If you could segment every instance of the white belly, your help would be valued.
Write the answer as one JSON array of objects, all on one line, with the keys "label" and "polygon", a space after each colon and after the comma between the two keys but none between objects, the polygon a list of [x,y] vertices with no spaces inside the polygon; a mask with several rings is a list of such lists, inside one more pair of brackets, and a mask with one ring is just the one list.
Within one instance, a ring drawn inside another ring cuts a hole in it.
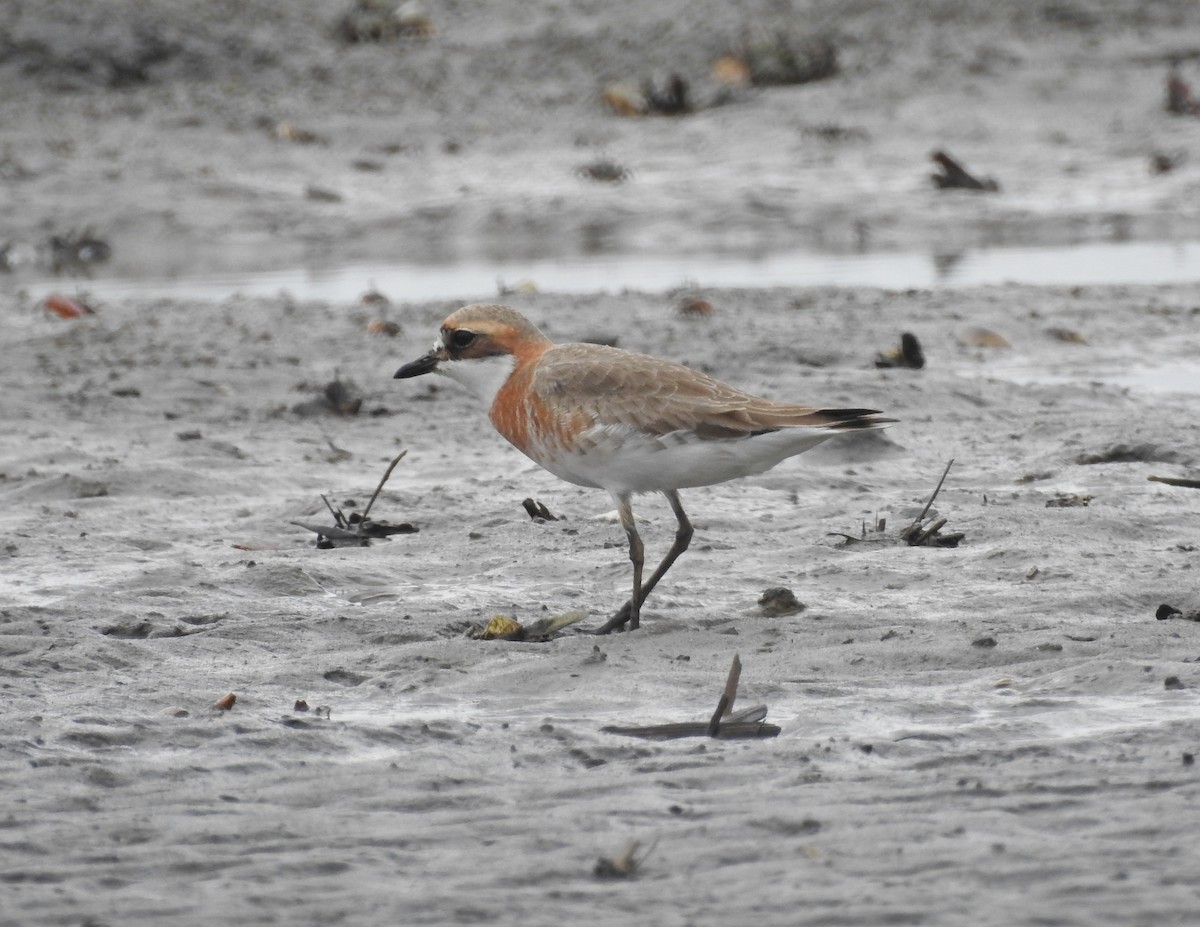
[{"label": "white belly", "polygon": [[794,428],[733,439],[700,439],[688,430],[653,436],[622,426],[596,427],[582,439],[573,451],[534,448],[527,454],[551,473],[568,482],[620,492],[652,492],[708,485],[763,472],[833,436],[834,432],[811,428]]}]

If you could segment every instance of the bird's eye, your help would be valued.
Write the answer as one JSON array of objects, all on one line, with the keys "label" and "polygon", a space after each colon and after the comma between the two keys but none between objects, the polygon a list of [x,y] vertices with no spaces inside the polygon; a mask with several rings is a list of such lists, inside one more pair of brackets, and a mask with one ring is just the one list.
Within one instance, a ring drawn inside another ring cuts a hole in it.
[{"label": "bird's eye", "polygon": [[462,349],[468,347],[477,337],[476,333],[465,329],[456,330],[450,334],[449,339],[451,346],[457,349]]}]

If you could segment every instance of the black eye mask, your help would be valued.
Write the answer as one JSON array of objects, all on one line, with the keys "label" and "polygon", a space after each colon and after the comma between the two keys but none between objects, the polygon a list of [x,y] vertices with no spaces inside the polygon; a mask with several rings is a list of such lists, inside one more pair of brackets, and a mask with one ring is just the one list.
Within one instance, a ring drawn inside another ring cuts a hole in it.
[{"label": "black eye mask", "polygon": [[456,350],[461,350],[466,348],[472,344],[477,338],[477,333],[464,329],[459,329],[450,333],[447,342],[447,346]]}]

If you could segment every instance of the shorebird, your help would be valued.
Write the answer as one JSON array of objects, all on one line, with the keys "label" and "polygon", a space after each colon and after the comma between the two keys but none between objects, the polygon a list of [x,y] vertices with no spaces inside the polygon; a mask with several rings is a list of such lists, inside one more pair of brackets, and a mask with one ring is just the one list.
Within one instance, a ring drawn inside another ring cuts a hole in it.
[{"label": "shorebird", "polygon": [[[483,402],[495,429],[522,453],[559,478],[581,486],[605,489],[611,494],[627,538],[633,570],[632,596],[597,633],[639,627],[641,605],[692,540],[693,528],[681,504],[679,490],[761,473],[835,435],[879,428],[893,421],[875,410],[822,408],[774,402],[745,392],[676,362],[596,344],[553,342],[519,312],[500,305],[468,305],[446,317],[431,351],[396,370],[398,380],[437,372],[457,381]],[[674,542],[662,562],[643,583],[644,550],[631,507],[633,493],[659,492],[666,496],[678,522]]]}]

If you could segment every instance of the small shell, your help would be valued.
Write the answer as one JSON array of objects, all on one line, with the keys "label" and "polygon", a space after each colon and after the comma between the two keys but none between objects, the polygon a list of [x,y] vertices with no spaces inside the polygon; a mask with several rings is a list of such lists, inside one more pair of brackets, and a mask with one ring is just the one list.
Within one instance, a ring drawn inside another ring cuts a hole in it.
[{"label": "small shell", "polygon": [[617,83],[605,87],[601,94],[602,102],[617,115],[629,117],[646,115],[649,108],[645,95],[641,89],[635,85],[627,83]]},{"label": "small shell", "polygon": [[495,615],[488,623],[481,636],[484,640],[502,639],[510,638],[519,634],[522,630],[521,624],[515,620],[503,615]]},{"label": "small shell", "polygon": [[705,299],[698,297],[690,297],[684,299],[677,307],[677,315],[684,318],[708,318],[714,315],[716,310],[712,303]]},{"label": "small shell", "polygon": [[64,319],[74,319],[89,315],[94,315],[95,311],[85,302],[57,293],[52,293],[43,300],[44,309]]},{"label": "small shell", "polygon": [[962,330],[957,337],[960,344],[969,347],[1005,348],[1011,347],[1010,342],[1002,335],[992,330],[978,326],[971,326]]},{"label": "small shell", "polygon": [[394,322],[386,320],[373,320],[368,324],[367,330],[370,335],[394,337],[400,334],[401,330],[400,326]]},{"label": "small shell", "polygon": [[599,158],[589,163],[580,166],[575,169],[575,174],[581,178],[606,183],[618,184],[629,180],[632,176],[630,171],[618,163],[605,158]]},{"label": "small shell", "polygon": [[734,55],[724,55],[715,61],[712,68],[712,76],[718,83],[732,87],[748,87],[752,82],[750,68],[742,58]]},{"label": "small shell", "polygon": [[300,144],[324,144],[328,141],[322,136],[314,132],[286,123],[279,123],[273,130],[273,137],[278,140]]},{"label": "small shell", "polygon": [[1084,344],[1088,344],[1087,339],[1079,333],[1069,329],[1058,327],[1052,327],[1046,330],[1046,334],[1055,339],[1067,343]]}]

